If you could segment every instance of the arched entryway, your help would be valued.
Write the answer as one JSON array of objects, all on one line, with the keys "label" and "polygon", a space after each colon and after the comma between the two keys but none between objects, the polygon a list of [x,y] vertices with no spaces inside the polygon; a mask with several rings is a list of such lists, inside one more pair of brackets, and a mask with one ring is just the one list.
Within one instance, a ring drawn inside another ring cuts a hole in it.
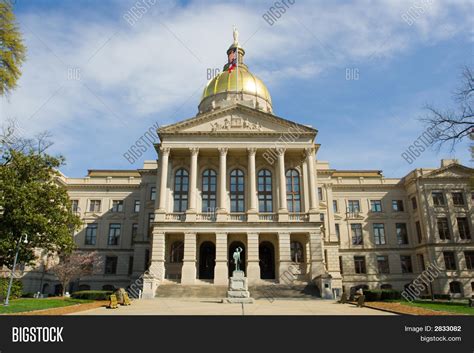
[{"label": "arched entryway", "polygon": [[238,241],[235,241],[230,244],[229,248],[228,259],[228,263],[229,277],[231,277],[233,272],[235,268],[235,266],[233,258],[233,254],[238,247],[242,248],[243,249],[240,255],[241,262],[239,266],[241,270],[245,272],[246,274],[246,253],[245,246],[242,242]]},{"label": "arched entryway", "polygon": [[259,244],[259,250],[260,274],[260,279],[275,279],[275,256],[274,247],[272,243],[266,241]]},{"label": "arched entryway", "polygon": [[199,254],[199,279],[214,279],[215,258],[216,252],[215,244],[209,241],[201,243]]}]

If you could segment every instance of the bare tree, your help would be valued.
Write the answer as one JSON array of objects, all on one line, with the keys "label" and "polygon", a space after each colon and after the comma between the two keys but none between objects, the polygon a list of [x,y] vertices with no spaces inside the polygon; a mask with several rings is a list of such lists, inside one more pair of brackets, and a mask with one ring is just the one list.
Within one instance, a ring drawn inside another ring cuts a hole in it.
[{"label": "bare tree", "polygon": [[62,286],[62,295],[64,296],[66,292],[66,289],[70,282],[81,277],[93,274],[94,268],[101,268],[101,259],[97,252],[81,252],[77,251],[61,257],[59,263],[51,267],[50,271],[57,277]]},{"label": "bare tree", "polygon": [[474,109],[473,105],[474,97],[474,73],[472,69],[466,66],[463,69],[461,77],[461,84],[454,94],[454,100],[457,106],[456,110],[440,110],[430,105],[425,108],[428,110],[428,116],[421,119],[427,126],[437,132],[434,145],[439,149],[446,144],[450,144],[450,150],[453,151],[457,143],[474,133]]}]

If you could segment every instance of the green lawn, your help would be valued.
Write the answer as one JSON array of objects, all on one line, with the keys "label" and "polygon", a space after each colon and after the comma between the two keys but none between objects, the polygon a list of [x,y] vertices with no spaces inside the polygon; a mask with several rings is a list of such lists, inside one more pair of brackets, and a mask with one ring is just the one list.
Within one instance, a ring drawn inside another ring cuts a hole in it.
[{"label": "green lawn", "polygon": [[467,301],[465,304],[459,303],[443,303],[437,302],[433,303],[428,301],[416,301],[410,303],[403,301],[402,303],[409,306],[414,306],[433,310],[440,311],[453,312],[451,313],[461,314],[474,315],[474,308],[469,308],[467,305]]},{"label": "green lawn", "polygon": [[4,306],[2,302],[0,305],[0,314],[14,313],[21,312],[26,312],[35,310],[39,310],[67,306],[84,303],[88,303],[93,301],[87,300],[72,299],[70,298],[62,299],[58,298],[48,299],[50,298],[38,299],[23,298],[19,299],[10,300],[9,306]]}]

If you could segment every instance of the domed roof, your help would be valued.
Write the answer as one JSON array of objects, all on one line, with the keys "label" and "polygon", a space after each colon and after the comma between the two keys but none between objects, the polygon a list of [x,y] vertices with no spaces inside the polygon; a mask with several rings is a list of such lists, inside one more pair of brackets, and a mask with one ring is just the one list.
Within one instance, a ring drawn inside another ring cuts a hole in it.
[{"label": "domed roof", "polygon": [[223,71],[208,82],[204,89],[199,107],[200,114],[218,108],[223,107],[236,102],[267,112],[272,112],[272,104],[271,97],[267,88],[260,78],[254,75],[243,62],[243,57],[246,53],[239,45],[236,39],[235,30],[234,31],[234,42],[227,51],[228,59],[228,63],[224,66]]}]

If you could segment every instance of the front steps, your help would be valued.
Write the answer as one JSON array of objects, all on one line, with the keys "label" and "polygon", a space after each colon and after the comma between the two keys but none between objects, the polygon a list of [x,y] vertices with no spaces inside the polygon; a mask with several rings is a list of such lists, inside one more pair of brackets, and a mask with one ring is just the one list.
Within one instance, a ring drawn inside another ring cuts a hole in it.
[{"label": "front steps", "polygon": [[167,283],[159,285],[156,292],[156,297],[164,298],[169,297],[176,298],[180,297],[189,298],[222,298],[227,297],[227,286],[216,286],[207,284],[197,285],[192,285],[170,284]]},{"label": "front steps", "polygon": [[267,299],[271,300],[276,299],[320,299],[321,297],[319,289],[315,285],[309,284],[293,284],[289,285],[283,284],[266,284],[264,285],[259,285],[249,286],[249,290],[252,298],[257,299]]}]

